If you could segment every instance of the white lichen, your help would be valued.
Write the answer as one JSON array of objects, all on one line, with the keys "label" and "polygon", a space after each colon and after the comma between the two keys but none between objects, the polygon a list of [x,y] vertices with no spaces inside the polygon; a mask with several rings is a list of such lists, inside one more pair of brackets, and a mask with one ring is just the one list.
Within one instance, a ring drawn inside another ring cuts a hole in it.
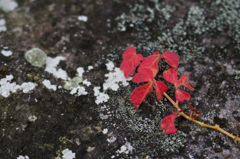
[{"label": "white lichen", "polygon": [[126,142],[124,146],[123,144],[120,149],[121,150],[117,150],[116,153],[121,153],[130,154],[128,153],[132,154],[134,149],[136,149],[128,142]]},{"label": "white lichen", "polygon": [[86,92],[84,87],[82,86],[78,86],[74,88],[73,88],[70,93],[70,94],[74,95],[72,94],[76,94],[78,96],[85,95],[89,93],[87,92]]},{"label": "white lichen", "polygon": [[0,82],[0,95],[2,95],[4,97],[8,97],[10,94],[10,92],[15,93],[18,89],[23,91],[23,93],[27,93],[34,89],[37,84],[30,82],[24,82],[21,86],[17,84],[15,83],[17,82],[10,83],[11,81],[14,77],[13,75],[7,75],[6,78],[1,79]]},{"label": "white lichen", "polygon": [[105,102],[107,102],[109,98],[108,94],[100,93],[98,94],[100,95],[98,95],[96,100],[95,103],[98,104]]},{"label": "white lichen", "polygon": [[91,85],[91,81],[90,83],[86,78],[83,82],[83,84],[87,85],[85,86],[90,86]]},{"label": "white lichen", "polygon": [[107,70],[112,71],[113,71],[114,67],[115,67],[113,62],[111,61],[110,61],[105,65],[107,66]]},{"label": "white lichen", "polygon": [[88,66],[88,71],[93,69],[93,66]]},{"label": "white lichen", "polygon": [[84,73],[84,69],[82,67],[78,67],[77,70],[78,76],[81,77],[82,77],[83,73]]},{"label": "white lichen", "polygon": [[36,85],[35,83],[31,82],[26,82],[21,85],[21,90],[22,88],[23,93],[27,93],[34,89]]},{"label": "white lichen", "polygon": [[107,134],[108,133],[108,129],[106,128],[105,129],[104,128],[102,132],[104,133],[102,134]]},{"label": "white lichen", "polygon": [[104,90],[106,90],[110,88],[111,89],[115,91],[117,91],[119,87],[118,83],[119,84],[120,83],[124,86],[126,86],[130,83],[126,82],[132,79],[130,78],[126,79],[123,72],[119,69],[121,68],[116,68],[111,72],[110,72],[107,74],[105,74],[105,77],[109,77],[108,78],[103,85]]},{"label": "white lichen", "polygon": [[46,79],[41,83],[45,84],[43,85],[49,89],[51,89],[55,91],[57,90],[57,85],[52,85],[50,81]]},{"label": "white lichen", "polygon": [[96,98],[95,103],[98,104],[105,102],[107,102],[109,98],[108,94],[103,93],[99,91],[100,89],[100,87],[98,86],[96,87],[94,87],[94,96],[96,96]]},{"label": "white lichen", "polygon": [[63,156],[61,157],[64,159],[74,159],[75,157],[75,153],[74,153],[70,150],[67,148],[68,149],[64,149],[62,152]]},{"label": "white lichen", "polygon": [[19,159],[29,159],[29,157],[25,155],[26,156],[18,155],[20,156],[16,158]]},{"label": "white lichen", "polygon": [[78,20],[80,21],[87,22],[88,18],[88,17],[84,15],[80,15],[79,17],[78,15]]},{"label": "white lichen", "polygon": [[67,80],[68,77],[66,71],[61,69],[62,68],[56,69],[56,68],[58,64],[59,64],[61,60],[65,60],[65,57],[61,56],[58,56],[54,58],[48,57],[47,56],[46,62],[46,66],[45,71],[50,73],[54,75],[57,78],[64,79],[62,80]]},{"label": "white lichen", "polygon": [[31,122],[35,122],[37,119],[38,118],[34,115],[32,115],[28,117],[28,120]]},{"label": "white lichen", "polygon": [[2,49],[1,54],[7,57],[11,56],[12,55],[12,51],[8,50],[3,50]]},{"label": "white lichen", "polygon": [[87,148],[87,152],[90,152],[94,150],[96,148],[94,147],[90,147],[90,146]]},{"label": "white lichen", "polygon": [[7,27],[5,26],[6,22],[5,19],[0,19],[0,32],[5,31],[7,31]]}]

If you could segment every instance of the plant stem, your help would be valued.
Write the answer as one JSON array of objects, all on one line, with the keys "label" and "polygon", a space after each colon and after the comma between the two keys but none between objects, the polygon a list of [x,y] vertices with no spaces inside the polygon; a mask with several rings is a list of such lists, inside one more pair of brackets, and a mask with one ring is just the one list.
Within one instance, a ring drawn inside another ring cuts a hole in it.
[{"label": "plant stem", "polygon": [[215,124],[214,126],[206,124],[205,124],[202,122],[195,120],[194,120],[184,113],[182,112],[177,102],[176,104],[172,99],[172,98],[168,96],[169,95],[164,92],[163,95],[172,103],[175,108],[179,111],[178,114],[186,119],[189,119],[187,120],[192,121],[198,124],[202,127],[205,127],[217,130],[226,135],[230,137],[235,141],[236,141],[240,142],[240,138],[237,136],[233,135],[222,129],[220,127],[218,124]]}]

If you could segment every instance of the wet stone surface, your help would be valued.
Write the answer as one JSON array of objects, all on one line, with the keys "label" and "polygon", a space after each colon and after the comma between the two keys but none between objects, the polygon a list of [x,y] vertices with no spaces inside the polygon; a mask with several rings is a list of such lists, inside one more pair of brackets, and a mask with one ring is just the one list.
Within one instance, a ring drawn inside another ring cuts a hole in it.
[{"label": "wet stone surface", "polygon": [[[162,135],[163,130],[159,128],[160,121],[174,110],[170,102],[165,98],[158,102],[154,93],[149,94],[137,111],[129,99],[132,91],[139,86],[130,80],[126,80],[119,68],[122,60],[121,54],[130,46],[134,46],[145,58],[157,50],[161,53],[166,50],[174,52],[180,56],[180,63],[178,69],[178,74],[190,74],[189,82],[193,84],[195,91],[191,93],[191,101],[180,103],[180,107],[187,113],[190,105],[195,106],[202,115],[198,120],[211,125],[218,124],[225,130],[231,133],[236,132],[236,122],[240,122],[240,35],[240,16],[239,12],[240,2],[233,0],[172,1],[144,0],[129,1],[119,0],[51,0],[12,0],[8,7],[4,9],[3,0],[0,0],[0,127],[0,158],[8,159],[17,158],[49,158],[58,159],[87,158],[91,159],[100,158],[200,158],[216,158],[220,159],[229,158],[236,159],[240,154],[240,146],[231,139],[217,131],[201,127],[182,118],[177,118],[175,122],[178,133]],[[35,61],[30,61],[25,58],[25,53],[34,48],[42,50],[47,56],[34,56]],[[162,60],[159,67],[158,80],[163,80],[162,71],[170,67]],[[168,83],[168,94],[174,98],[174,87]]]}]

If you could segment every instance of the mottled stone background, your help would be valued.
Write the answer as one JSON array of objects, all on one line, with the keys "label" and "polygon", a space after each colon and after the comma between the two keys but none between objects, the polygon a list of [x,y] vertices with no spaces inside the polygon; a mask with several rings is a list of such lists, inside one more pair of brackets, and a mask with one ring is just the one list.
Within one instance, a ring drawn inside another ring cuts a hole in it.
[{"label": "mottled stone background", "polygon": [[[137,111],[129,99],[132,91],[139,86],[130,80],[126,80],[119,68],[122,60],[121,54],[130,46],[136,47],[137,51],[146,57],[158,50],[161,53],[168,50],[180,55],[179,74],[190,74],[189,82],[193,84],[195,91],[191,93],[192,99],[188,102],[179,103],[187,114],[190,105],[198,108],[202,115],[198,120],[211,125],[219,124],[221,128],[233,134],[236,130],[236,122],[240,122],[240,1],[233,0],[112,0],[0,0],[0,159],[61,159],[131,158],[148,159],[152,158],[207,159],[237,159],[240,155],[240,145],[228,137],[217,131],[201,127],[182,118],[176,120],[177,133],[164,135],[159,127],[160,120],[175,110],[166,98],[158,102],[154,93],[149,94]],[[161,72],[169,67],[163,59],[159,65],[160,70],[157,76],[158,80],[164,80]],[[174,86],[168,83],[169,89],[167,93],[174,98]]]}]

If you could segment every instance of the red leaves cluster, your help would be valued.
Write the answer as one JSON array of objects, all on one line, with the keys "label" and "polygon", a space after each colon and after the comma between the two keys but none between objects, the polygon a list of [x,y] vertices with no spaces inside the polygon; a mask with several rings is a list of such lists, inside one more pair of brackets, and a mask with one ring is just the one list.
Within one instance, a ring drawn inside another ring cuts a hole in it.
[{"label": "red leaves cluster", "polygon": [[[136,54],[136,50],[134,47],[130,47],[122,54],[123,60],[119,69],[123,70],[124,74],[126,78],[130,75],[134,75],[135,69],[139,64],[138,73],[133,76],[132,81],[138,83],[146,82],[145,84],[135,89],[132,94],[130,98],[132,103],[134,103],[135,108],[138,109],[140,105],[147,95],[155,89],[156,96],[158,101],[162,98],[163,94],[169,89],[162,81],[157,81],[153,78],[158,74],[159,68],[158,64],[162,57],[172,68],[169,69],[163,72],[163,76],[165,80],[171,83],[175,86],[175,92],[176,100],[182,102],[185,100],[187,101],[191,98],[190,94],[186,92],[179,89],[180,86],[185,86],[191,91],[195,91],[191,84],[188,83],[187,80],[190,75],[182,75],[178,80],[177,75],[176,67],[177,69],[179,61],[179,56],[174,53],[167,51],[163,52],[162,55],[157,51],[152,55],[144,59],[141,54]],[[161,121],[160,126],[164,130],[164,134],[169,133],[174,134],[177,130],[174,125],[174,121],[177,116],[175,112],[172,114],[167,116]],[[190,112],[190,118],[194,119],[201,114],[193,109],[195,108],[190,107],[191,111]]]}]

